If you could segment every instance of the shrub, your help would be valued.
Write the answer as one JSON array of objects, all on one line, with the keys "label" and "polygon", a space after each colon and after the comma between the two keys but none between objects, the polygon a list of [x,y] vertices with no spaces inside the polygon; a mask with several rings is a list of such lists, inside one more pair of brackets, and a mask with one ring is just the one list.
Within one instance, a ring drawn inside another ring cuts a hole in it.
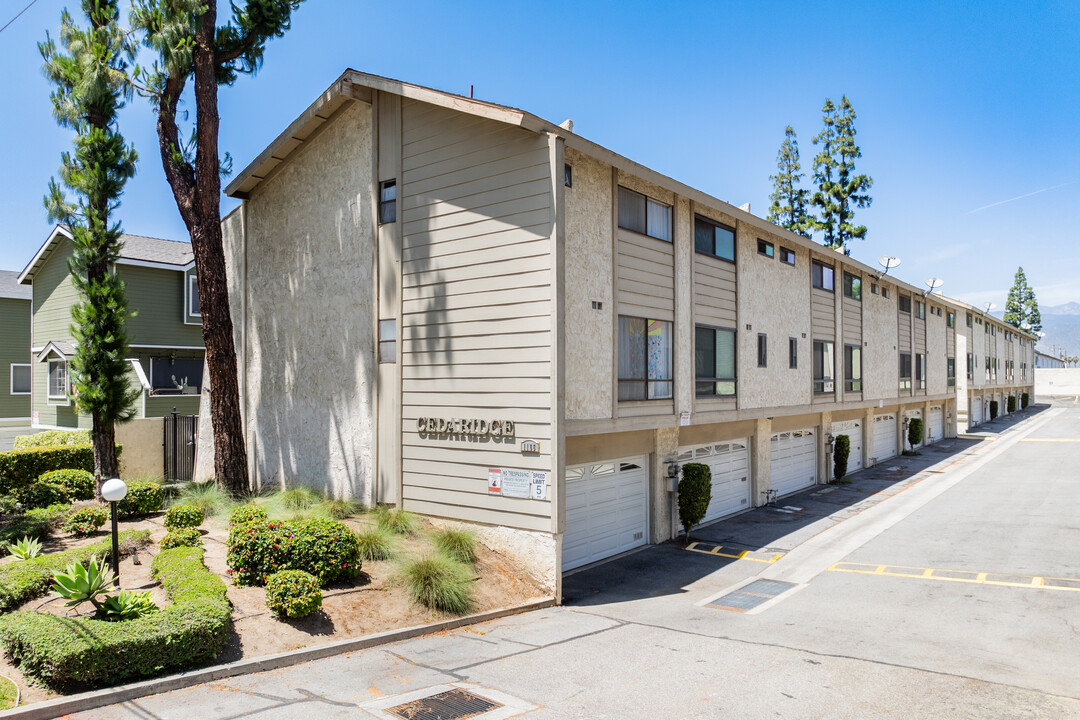
[{"label": "shrub", "polygon": [[183,528],[197,528],[204,520],[204,515],[202,510],[194,505],[183,504],[171,507],[166,511],[164,522],[167,530],[177,530]]},{"label": "shrub", "polygon": [[317,578],[321,586],[340,578],[351,578],[360,570],[359,549],[356,535],[341,522],[322,518],[282,521],[262,521],[233,526],[229,533],[227,563],[237,585],[264,584],[270,575],[281,570],[304,570]]},{"label": "shrub", "polygon": [[470,564],[476,561],[476,547],[477,541],[475,533],[468,530],[451,528],[446,528],[435,531],[432,536],[436,547],[442,552],[457,561]]},{"label": "shrub", "polygon": [[409,512],[399,508],[388,506],[380,506],[375,511],[375,515],[377,526],[390,533],[408,535],[416,531],[416,518]]},{"label": "shrub", "polygon": [[1012,413],[1016,411],[1016,395],[1009,395],[1007,399],[1007,412]]},{"label": "shrub", "polygon": [[13,514],[18,512],[18,502],[14,495],[2,495],[0,498],[0,514],[7,515]]},{"label": "shrub", "polygon": [[45,508],[51,505],[65,504],[71,501],[66,489],[60,485],[46,482],[35,482],[16,491],[16,499],[23,509]]},{"label": "shrub", "polygon": [[44,473],[38,478],[38,482],[50,483],[59,485],[66,490],[71,500],[80,501],[93,500],[97,494],[97,486],[93,473],[83,470],[64,469]]},{"label": "shrub", "polygon": [[411,595],[415,601],[431,609],[453,614],[463,614],[468,611],[472,604],[472,584],[463,566],[451,558],[440,555],[433,555],[411,561],[404,567],[404,575]]},{"label": "shrub", "polygon": [[27,536],[40,539],[50,536],[54,530],[62,526],[70,509],[70,505],[64,504],[34,510],[7,517],[0,527],[0,543],[5,543],[20,537]]},{"label": "shrub", "polygon": [[993,420],[998,416],[999,408],[999,404],[997,400],[990,400],[990,419]]},{"label": "shrub", "polygon": [[260,521],[265,521],[269,518],[266,510],[259,506],[254,504],[245,504],[237,507],[231,512],[229,522],[231,526]]},{"label": "shrub", "polygon": [[167,532],[160,542],[160,546],[162,550],[172,549],[178,547],[201,547],[203,544],[201,533],[195,528],[184,527]]},{"label": "shrub", "polygon": [[355,500],[336,499],[327,501],[324,504],[326,514],[330,517],[337,520],[343,520],[359,514],[363,511],[363,506]]},{"label": "shrub", "polygon": [[87,536],[93,534],[107,522],[109,512],[102,506],[90,506],[78,510],[68,516],[63,529],[78,536]]},{"label": "shrub", "polygon": [[1029,402],[1030,398],[1029,393],[1026,392],[1021,395],[1021,409],[1025,409],[1029,406]]},{"label": "shrub", "polygon": [[700,463],[689,463],[682,466],[682,478],[678,485],[678,496],[679,518],[688,539],[692,528],[701,522],[705,515],[711,499],[712,484],[711,479],[711,471],[708,466]]},{"label": "shrub", "polygon": [[[0,452],[0,493],[10,493],[33,482],[45,472],[64,469],[78,469],[93,472],[93,450],[90,444],[48,447],[32,447]],[[117,445],[117,454],[121,453],[122,447]]]},{"label": "shrub", "polygon": [[841,480],[847,473],[848,462],[850,453],[850,439],[848,435],[840,435],[835,438],[833,457],[834,455],[834,480]]},{"label": "shrub", "polygon": [[923,423],[922,419],[917,417],[909,419],[908,424],[907,440],[913,451],[915,446],[921,443],[923,439]]},{"label": "shrub", "polygon": [[357,535],[359,555],[362,559],[376,561],[389,559],[392,555],[392,533],[382,528],[377,527]]},{"label": "shrub", "polygon": [[107,686],[135,678],[182,670],[214,659],[224,647],[231,625],[230,611],[224,582],[202,564],[203,550],[195,548],[177,548],[162,552],[153,559],[152,569],[172,603],[166,607],[133,620],[113,622],[87,618],[61,617],[29,611],[13,613],[0,619],[0,642],[24,674],[52,687],[63,689]]},{"label": "shrub", "polygon": [[266,605],[275,614],[282,617],[293,618],[305,617],[321,607],[323,598],[317,577],[301,570],[285,570],[271,574],[266,583]]},{"label": "shrub", "polygon": [[160,484],[148,481],[136,481],[128,484],[128,492],[124,499],[118,502],[117,507],[118,513],[124,517],[141,516],[151,514],[160,510],[164,501],[164,492]]},{"label": "shrub", "polygon": [[73,445],[86,445],[92,443],[89,429],[68,431],[60,430],[45,431],[29,435],[22,435],[15,438],[14,445],[15,449],[68,446]]},{"label": "shrub", "polygon": [[278,494],[278,499],[282,506],[289,510],[305,510],[310,508],[320,501],[320,497],[310,489],[302,487],[285,489]]},{"label": "shrub", "polygon": [[[46,594],[51,586],[54,572],[65,568],[70,562],[85,561],[96,555],[103,556],[111,556],[111,538],[105,537],[95,543],[61,552],[44,554],[26,561],[0,566],[0,612],[7,612],[23,603]],[[150,543],[150,532],[146,530],[127,530],[120,533],[121,547],[144,547]]]},{"label": "shrub", "polygon": [[227,512],[233,508],[235,501],[231,496],[214,481],[209,481],[198,483],[190,483],[181,489],[178,496],[179,503],[196,507],[202,511],[204,518],[213,517]]}]

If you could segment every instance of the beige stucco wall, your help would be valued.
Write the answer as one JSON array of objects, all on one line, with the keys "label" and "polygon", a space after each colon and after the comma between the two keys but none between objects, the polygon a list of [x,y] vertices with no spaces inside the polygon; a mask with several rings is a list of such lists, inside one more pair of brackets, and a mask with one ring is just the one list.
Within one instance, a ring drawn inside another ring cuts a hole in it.
[{"label": "beige stucco wall", "polygon": [[373,485],[373,392],[374,382],[372,166],[371,106],[358,102],[347,105],[257,189],[247,202],[246,223],[246,395],[248,446],[257,487],[304,484],[339,497],[355,497],[370,502]]},{"label": "beige stucco wall", "polygon": [[932,314],[928,312],[926,320],[927,336],[927,390],[929,395],[940,395],[948,392],[947,377],[946,325],[945,312],[939,318],[936,313]]},{"label": "beige stucco wall", "polygon": [[887,300],[883,295],[870,293],[870,280],[863,287],[863,340],[864,400],[894,399],[898,397],[898,326],[897,287],[879,282],[881,288],[889,287],[890,296]]},{"label": "beige stucco wall", "polygon": [[[564,161],[572,167],[573,187],[564,189],[565,207],[565,278],[566,416],[570,419],[610,418],[612,413],[613,301],[612,274],[612,176],[610,167],[590,157],[567,149]],[[594,300],[602,303],[602,309],[592,309]]]},{"label": "beige stucco wall", "polygon": [[694,405],[695,390],[693,357],[694,349],[694,322],[692,314],[693,273],[692,266],[694,250],[693,219],[690,202],[685,198],[679,197],[674,208],[675,255],[675,325],[674,329],[675,389],[675,412],[690,411]]},{"label": "beige stucco wall", "polygon": [[163,450],[163,418],[143,418],[115,425],[116,442],[122,446],[120,461],[121,474],[125,479],[160,478],[163,474],[164,459]]}]

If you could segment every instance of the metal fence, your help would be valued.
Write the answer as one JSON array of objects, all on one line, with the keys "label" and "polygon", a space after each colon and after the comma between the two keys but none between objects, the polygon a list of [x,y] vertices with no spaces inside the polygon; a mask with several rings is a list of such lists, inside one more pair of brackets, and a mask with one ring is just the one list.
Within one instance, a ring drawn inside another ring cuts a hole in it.
[{"label": "metal fence", "polygon": [[197,437],[198,415],[180,415],[174,407],[173,412],[164,418],[164,478],[169,482],[191,481],[194,475],[195,453]]}]

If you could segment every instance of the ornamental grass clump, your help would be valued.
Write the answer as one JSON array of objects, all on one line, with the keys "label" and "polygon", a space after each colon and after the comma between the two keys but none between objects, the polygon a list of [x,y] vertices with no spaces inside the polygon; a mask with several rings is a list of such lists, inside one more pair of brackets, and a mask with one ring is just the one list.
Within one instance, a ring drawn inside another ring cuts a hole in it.
[{"label": "ornamental grass clump", "polygon": [[266,583],[265,598],[267,607],[277,616],[287,618],[304,618],[319,609],[322,605],[323,598],[318,579],[309,573],[301,570],[283,570],[270,575]]},{"label": "ornamental grass clump", "polygon": [[339,579],[352,579],[359,571],[361,566],[357,537],[349,527],[338,521],[322,518],[285,521],[259,521],[233,526],[229,533],[227,559],[229,571],[237,585],[263,585],[272,573],[284,570],[302,570],[313,574],[322,586]]},{"label": "ornamental grass clump", "polygon": [[353,517],[362,513],[364,509],[362,504],[353,499],[335,499],[325,501],[319,506],[327,516],[333,519],[342,520]]},{"label": "ornamental grass clump", "polygon": [[254,504],[244,504],[236,507],[230,514],[229,522],[230,526],[241,525],[247,523],[268,520],[268,515],[266,509]]},{"label": "ornamental grass clump", "polygon": [[388,531],[378,526],[357,534],[357,539],[360,557],[365,560],[376,561],[390,560],[393,554],[392,541],[393,535]]},{"label": "ornamental grass clump", "polygon": [[108,511],[102,506],[89,506],[80,509],[69,515],[63,526],[64,530],[78,536],[82,537],[91,535],[98,531],[108,521]]},{"label": "ornamental grass clump", "polygon": [[183,527],[167,532],[160,542],[160,546],[162,550],[172,549],[178,547],[199,547],[203,546],[203,542],[201,534],[196,528]]},{"label": "ornamental grass clump", "polygon": [[44,473],[38,478],[39,482],[55,484],[64,488],[72,501],[79,501],[93,500],[97,493],[97,486],[93,473],[84,470],[72,469],[64,469]]},{"label": "ornamental grass clump", "polygon": [[236,505],[236,501],[214,481],[194,482],[183,487],[180,491],[177,498],[177,504],[194,506],[201,510],[205,518],[213,517],[227,513]]},{"label": "ornamental grass clump", "polygon": [[430,609],[457,615],[465,614],[473,604],[471,578],[462,564],[444,555],[435,554],[414,560],[406,564],[403,570],[404,578],[413,599],[418,603]]},{"label": "ornamental grass clump", "polygon": [[432,533],[432,540],[439,551],[460,562],[470,564],[475,563],[477,556],[476,550],[477,540],[475,533],[469,530],[453,528],[443,528]]},{"label": "ornamental grass clump", "polygon": [[399,508],[388,506],[380,506],[374,511],[377,526],[391,533],[403,535],[412,535],[418,526],[414,514]]},{"label": "ornamental grass clump", "polygon": [[196,528],[204,522],[204,513],[200,508],[194,505],[186,504],[172,506],[166,511],[164,522],[166,529],[171,531],[183,528]]}]

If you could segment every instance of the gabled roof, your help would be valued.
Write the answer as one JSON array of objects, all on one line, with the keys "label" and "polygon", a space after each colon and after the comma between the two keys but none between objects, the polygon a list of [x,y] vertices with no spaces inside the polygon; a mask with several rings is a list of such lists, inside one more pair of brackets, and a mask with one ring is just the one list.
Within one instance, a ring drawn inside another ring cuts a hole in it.
[{"label": "gabled roof", "polygon": [[32,289],[24,286],[19,283],[19,271],[14,271],[0,270],[0,298],[26,300],[32,300]]},{"label": "gabled roof", "polygon": [[64,358],[69,358],[74,356],[75,352],[75,347],[72,343],[64,341],[50,341],[38,354],[37,359],[39,362],[43,361],[52,354],[56,354]]},{"label": "gabled roof", "polygon": [[[163,239],[129,234],[121,234],[122,246],[119,263],[141,265],[173,270],[183,270],[193,262],[193,253],[189,242]],[[70,241],[73,237],[67,228],[57,225],[31,261],[18,277],[18,283],[28,284],[44,263],[52,251],[63,241]]]}]

